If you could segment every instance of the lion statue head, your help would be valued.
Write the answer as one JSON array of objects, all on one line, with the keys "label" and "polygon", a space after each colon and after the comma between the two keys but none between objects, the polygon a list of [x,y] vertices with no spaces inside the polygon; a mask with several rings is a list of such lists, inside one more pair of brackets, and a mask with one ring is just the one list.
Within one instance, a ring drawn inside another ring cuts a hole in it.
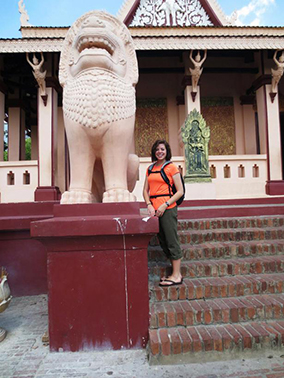
[{"label": "lion statue head", "polygon": [[59,80],[64,90],[63,101],[64,116],[81,125],[90,128],[95,128],[103,124],[112,123],[135,115],[135,86],[138,80],[138,66],[134,46],[129,32],[125,25],[113,16],[101,11],[92,11],[83,15],[72,25],[67,34],[62,49],[59,71]]}]

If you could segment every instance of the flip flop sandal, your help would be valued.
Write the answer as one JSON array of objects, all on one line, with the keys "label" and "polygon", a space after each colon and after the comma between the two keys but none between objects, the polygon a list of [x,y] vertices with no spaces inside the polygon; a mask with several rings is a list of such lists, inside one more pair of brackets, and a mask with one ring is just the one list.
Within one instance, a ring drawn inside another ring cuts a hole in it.
[{"label": "flip flop sandal", "polygon": [[168,287],[172,286],[181,285],[183,282],[183,278],[178,282],[176,282],[172,280],[166,279],[163,281],[161,282],[169,282],[171,283],[164,285],[163,283],[162,285],[160,281],[159,286],[164,287]]}]

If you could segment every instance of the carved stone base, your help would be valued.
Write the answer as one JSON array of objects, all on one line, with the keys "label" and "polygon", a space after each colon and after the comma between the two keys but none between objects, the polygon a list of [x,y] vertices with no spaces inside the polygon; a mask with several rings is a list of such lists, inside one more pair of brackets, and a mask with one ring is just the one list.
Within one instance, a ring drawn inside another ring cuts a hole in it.
[{"label": "carved stone base", "polygon": [[5,338],[7,334],[7,332],[2,328],[0,328],[0,342],[2,342]]},{"label": "carved stone base", "polygon": [[37,187],[34,194],[35,201],[44,201],[42,202],[49,201],[57,201],[61,199],[61,193],[58,187],[54,186],[40,186],[42,187]]},{"label": "carved stone base", "polygon": [[54,218],[38,222],[31,222],[31,235],[41,241],[45,246],[47,250],[49,294],[48,298],[49,306],[49,342],[51,351],[69,351],[118,349],[127,348],[141,348],[146,346],[148,339],[149,316],[148,269],[147,249],[150,239],[158,230],[158,221],[156,217],[150,218],[141,216],[139,203],[127,203],[95,204],[54,205]]}]

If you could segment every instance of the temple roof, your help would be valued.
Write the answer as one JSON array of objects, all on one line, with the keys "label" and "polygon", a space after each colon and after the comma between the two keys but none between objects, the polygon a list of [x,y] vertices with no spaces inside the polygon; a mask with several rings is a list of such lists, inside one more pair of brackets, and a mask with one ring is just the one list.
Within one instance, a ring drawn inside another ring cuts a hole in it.
[{"label": "temple roof", "polygon": [[[217,0],[125,0],[117,16],[122,21],[126,23],[133,38],[135,50],[182,50],[195,49],[224,50],[229,49],[233,50],[276,49],[284,49],[284,27],[253,27],[247,26],[241,27],[233,26],[221,9]],[[60,52],[65,37],[69,27],[38,27],[24,24],[21,28],[22,38],[14,39],[0,39],[0,53],[35,52]]]},{"label": "temple roof", "polygon": [[[183,50],[194,49],[222,50],[229,49],[233,50],[276,49],[284,49],[284,27],[192,27],[188,28],[166,27],[157,28],[153,27],[141,28],[130,27],[130,32],[133,38],[134,44],[136,50]],[[0,39],[0,52],[4,53],[27,52],[57,52],[61,51],[64,38],[69,28],[33,27],[24,27],[23,35],[27,36],[17,39]]]}]

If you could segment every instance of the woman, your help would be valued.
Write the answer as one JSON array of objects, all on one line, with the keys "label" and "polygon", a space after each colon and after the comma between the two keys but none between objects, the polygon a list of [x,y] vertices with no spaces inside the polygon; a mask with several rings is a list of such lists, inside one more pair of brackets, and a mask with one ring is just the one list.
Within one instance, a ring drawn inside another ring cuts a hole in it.
[{"label": "woman", "polygon": [[160,174],[161,169],[165,162],[171,160],[171,150],[169,144],[164,140],[158,140],[153,144],[151,152],[152,162],[155,162],[150,174],[147,169],[143,192],[143,196],[147,205],[149,216],[159,216],[159,230],[158,237],[162,248],[167,257],[171,260],[172,268],[172,273],[170,276],[161,278],[160,286],[169,286],[180,285],[183,281],[180,270],[182,253],[179,243],[177,232],[177,209],[176,202],[183,194],[183,187],[180,174],[178,169],[173,163],[169,164],[164,167],[165,172],[170,181],[171,185],[175,184],[177,190],[175,194],[169,194],[169,187]]}]

